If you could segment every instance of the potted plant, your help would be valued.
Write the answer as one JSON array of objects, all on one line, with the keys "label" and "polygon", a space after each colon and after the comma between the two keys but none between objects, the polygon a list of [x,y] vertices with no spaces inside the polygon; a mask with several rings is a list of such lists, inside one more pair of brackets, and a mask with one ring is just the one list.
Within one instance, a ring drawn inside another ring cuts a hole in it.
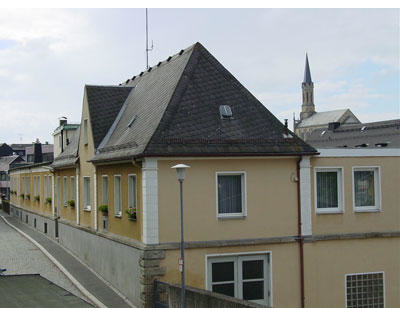
[{"label": "potted plant", "polygon": [[26,194],[25,196],[27,200],[30,200],[30,194]]},{"label": "potted plant", "polygon": [[34,200],[39,202],[40,200],[40,196],[39,195],[35,195],[34,198]]},{"label": "potted plant", "polygon": [[69,199],[68,204],[71,208],[75,208],[75,201],[74,200],[70,200]]},{"label": "potted plant", "polygon": [[136,208],[130,208],[124,212],[128,215],[128,219],[132,221],[136,221],[137,219],[137,213]]},{"label": "potted plant", "polygon": [[53,198],[49,197],[47,198],[46,199],[46,204],[51,204],[52,203],[52,199]]},{"label": "potted plant", "polygon": [[101,214],[104,216],[108,216],[108,205],[101,205],[98,210],[103,213]]},{"label": "potted plant", "polygon": [[21,193],[20,196],[23,200],[25,197],[24,193]]}]

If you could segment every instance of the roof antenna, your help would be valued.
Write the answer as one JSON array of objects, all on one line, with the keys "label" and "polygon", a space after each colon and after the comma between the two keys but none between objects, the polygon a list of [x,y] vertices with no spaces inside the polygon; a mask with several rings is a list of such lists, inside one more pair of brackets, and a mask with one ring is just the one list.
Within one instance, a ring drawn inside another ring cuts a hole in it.
[{"label": "roof antenna", "polygon": [[152,40],[151,47],[150,49],[148,46],[148,10],[146,7],[146,69],[149,69],[148,56],[148,52],[153,50],[153,42]]}]

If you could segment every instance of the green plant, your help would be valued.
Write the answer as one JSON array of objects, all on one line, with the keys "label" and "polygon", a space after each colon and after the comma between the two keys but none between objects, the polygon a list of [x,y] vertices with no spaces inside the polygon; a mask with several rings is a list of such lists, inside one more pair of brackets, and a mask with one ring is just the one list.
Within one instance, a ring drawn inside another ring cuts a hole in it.
[{"label": "green plant", "polygon": [[108,214],[108,205],[101,205],[98,209],[99,211],[103,213],[104,216],[107,216]]},{"label": "green plant", "polygon": [[20,196],[22,198],[26,197],[25,196],[24,193],[21,193]]},{"label": "green plant", "polygon": [[125,212],[128,216],[128,219],[131,220],[136,221],[137,217],[137,215],[136,208],[130,208],[125,211]]},{"label": "green plant", "polygon": [[52,203],[52,199],[53,198],[49,197],[47,198],[46,199],[46,204],[51,204]]},{"label": "green plant", "polygon": [[39,195],[35,195],[34,198],[35,201],[40,201],[40,196]]},{"label": "green plant", "polygon": [[30,194],[27,194],[25,195],[26,199],[30,200]]},{"label": "green plant", "polygon": [[75,201],[74,200],[70,200],[69,199],[68,204],[71,208],[75,208]]}]

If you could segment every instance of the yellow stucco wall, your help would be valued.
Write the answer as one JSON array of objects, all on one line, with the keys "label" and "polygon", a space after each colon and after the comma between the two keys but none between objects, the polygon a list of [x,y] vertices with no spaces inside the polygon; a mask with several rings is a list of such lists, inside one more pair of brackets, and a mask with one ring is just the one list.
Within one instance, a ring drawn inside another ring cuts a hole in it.
[{"label": "yellow stucco wall", "polygon": [[[79,206],[80,225],[83,226],[94,228],[94,175],[95,169],[92,163],[88,162],[94,155],[94,147],[93,138],[90,119],[89,115],[87,99],[86,90],[85,91],[83,101],[82,116],[80,133],[79,154],[79,167],[80,171],[79,180],[79,200],[80,208]],[[83,209],[83,178],[87,176],[90,177],[91,205],[91,210],[89,211]],[[83,129],[85,119],[89,120],[88,121],[88,143],[84,145],[84,127]]]},{"label": "yellow stucco wall", "polygon": [[[133,165],[133,163],[124,163],[126,164],[121,164],[98,166],[97,169],[98,206],[102,205],[103,198],[102,193],[102,176],[108,176],[108,231],[114,234],[131,238],[141,241],[142,237],[142,188],[141,165]],[[137,178],[137,221],[130,221],[125,211],[128,207],[128,175],[132,174],[135,174]],[[121,175],[122,214],[121,217],[116,217],[114,214],[114,175]],[[98,211],[98,217],[99,229],[102,230],[102,213]]]},{"label": "yellow stucco wall", "polygon": [[[76,223],[76,207],[73,208],[67,204],[68,205],[64,205],[64,176],[67,180],[67,201],[71,200],[71,177],[74,177],[75,189],[75,197],[76,195],[76,168],[71,168],[69,169],[65,169],[55,170],[55,177],[56,181],[55,192],[57,193],[57,176],[60,180],[60,204],[58,201],[56,193],[55,196],[55,205],[57,209],[60,206],[58,214],[63,219],[72,222]],[[75,199],[76,201],[76,196]]]},{"label": "yellow stucco wall", "polygon": [[[44,176],[50,176],[52,175],[50,171],[37,171],[34,169],[30,170],[22,170],[17,173],[10,174],[11,176],[18,185],[17,190],[17,195],[13,194],[10,196],[11,200],[11,203],[19,207],[42,214],[48,215],[52,215],[52,209],[51,204],[46,204],[46,199],[44,195]],[[23,185],[22,181],[23,177],[28,177],[30,185],[30,199],[20,197],[22,190]],[[40,200],[36,201],[34,197],[34,190],[33,177],[38,177],[36,176],[40,177],[39,188],[39,192]],[[19,177],[19,183],[18,179]]]},{"label": "yellow stucco wall", "polygon": [[[212,248],[190,249],[185,250],[185,279],[187,285],[203,289],[206,289],[206,255],[219,254],[232,254],[243,253],[250,254],[254,252],[271,251],[272,285],[272,293],[273,307],[300,307],[300,287],[299,264],[299,247],[297,243],[291,243],[289,244],[281,244],[248,246],[224,247]],[[180,284],[181,277],[178,267],[178,259],[180,256],[180,250],[167,250],[165,259],[161,261],[161,266],[166,269],[166,274],[159,279],[169,283]]]},{"label": "yellow stucco wall", "polygon": [[[381,231],[396,231],[400,230],[400,195],[398,190],[400,181],[400,161],[399,157],[366,157],[326,158],[320,157],[311,159],[312,167],[320,167],[324,166],[337,167],[343,167],[344,181],[344,214],[316,214],[315,207],[314,168],[311,168],[311,186],[312,216],[313,234],[347,233]],[[380,212],[354,212],[353,203],[352,167],[358,166],[380,166],[381,192],[381,202],[382,208]]]},{"label": "yellow stucco wall", "polygon": [[322,241],[314,243],[306,243],[304,246],[306,307],[345,307],[345,274],[373,272],[379,272],[384,271],[385,277],[385,307],[400,307],[400,271],[399,267],[400,257],[400,238],[377,238],[375,239],[361,239],[334,241]]},{"label": "yellow stucco wall", "polygon": [[[185,239],[189,241],[210,240],[222,240],[297,235],[297,183],[291,180],[296,174],[296,166],[297,160],[293,158],[267,158],[263,159],[214,159],[194,160],[182,159],[178,161],[158,160],[158,189],[159,239],[161,243],[179,240],[180,222],[179,186],[175,170],[170,168],[179,163],[184,163],[192,167],[186,171],[186,177],[183,185],[184,203]],[[216,202],[216,171],[246,171],[247,209],[247,214],[246,218],[222,219],[217,219]]]}]

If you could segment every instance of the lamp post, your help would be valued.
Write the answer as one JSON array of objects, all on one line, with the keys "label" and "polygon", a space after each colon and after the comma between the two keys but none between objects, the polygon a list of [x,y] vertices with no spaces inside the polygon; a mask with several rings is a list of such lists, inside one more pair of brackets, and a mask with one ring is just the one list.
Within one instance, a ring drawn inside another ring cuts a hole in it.
[{"label": "lamp post", "polygon": [[181,257],[179,261],[179,263],[181,270],[181,307],[184,308],[186,307],[185,293],[185,289],[184,258],[184,241],[183,208],[183,183],[185,176],[185,169],[189,168],[191,167],[183,164],[179,164],[172,167],[174,170],[175,168],[177,172],[177,176],[180,186],[180,212],[181,236],[180,247],[181,253]]}]

